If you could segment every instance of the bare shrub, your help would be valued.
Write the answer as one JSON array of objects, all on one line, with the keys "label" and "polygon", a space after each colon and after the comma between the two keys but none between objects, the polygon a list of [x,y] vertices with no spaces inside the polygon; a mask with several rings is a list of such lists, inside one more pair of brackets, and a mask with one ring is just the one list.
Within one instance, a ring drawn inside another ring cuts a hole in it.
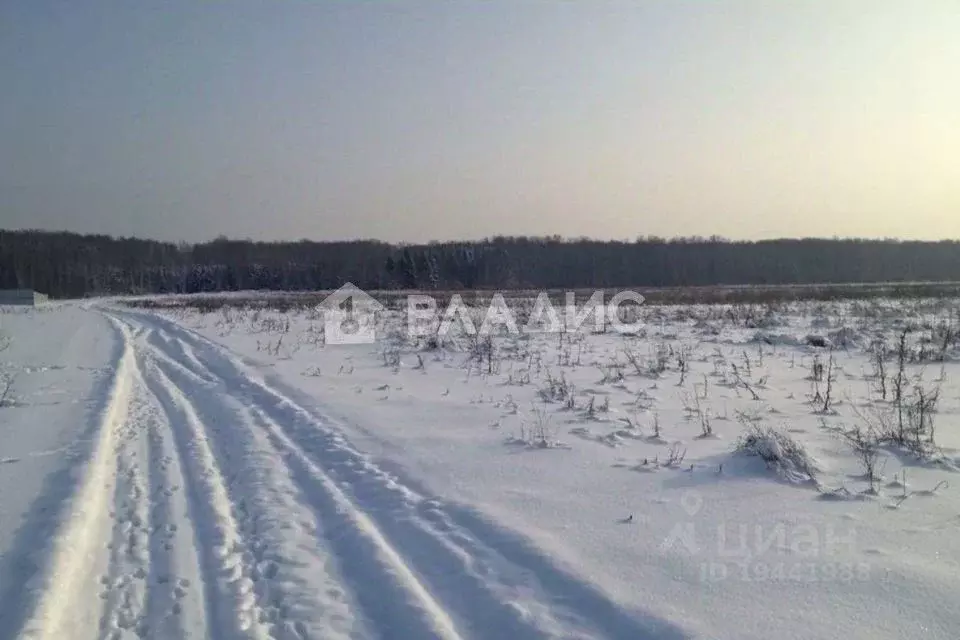
[{"label": "bare shrub", "polygon": [[745,431],[735,444],[735,451],[742,454],[759,457],[781,477],[791,482],[811,482],[818,484],[817,477],[819,470],[815,461],[803,445],[792,437],[785,431],[757,423],[744,421]]},{"label": "bare shrub", "polygon": [[922,460],[929,460],[935,457],[940,450],[936,442],[935,420],[940,398],[940,386],[929,388],[924,385],[922,379],[917,381],[909,395],[905,390],[905,376],[898,373],[894,378],[894,407],[873,407],[868,411],[861,411],[853,405],[855,414],[865,430],[874,434],[878,442],[892,445],[910,452]]},{"label": "bare shrub", "polygon": [[401,361],[401,351],[398,345],[385,345],[381,353],[384,367],[393,368],[399,368]]},{"label": "bare shrub", "polygon": [[873,376],[877,391],[883,401],[887,401],[888,391],[886,365],[886,343],[882,340],[878,340],[872,347],[872,360],[874,368]]},{"label": "bare shrub", "polygon": [[832,346],[830,350],[825,376],[826,388],[822,398],[822,404],[819,409],[819,413],[826,414],[832,411],[834,391],[834,384],[836,381],[836,364]]},{"label": "bare shrub", "polygon": [[517,444],[539,449],[554,448],[564,448],[555,438],[551,418],[546,408],[533,404],[531,413],[521,421],[520,430],[520,436],[508,439],[508,444]]},{"label": "bare shrub", "polygon": [[538,394],[543,402],[560,402],[568,405],[575,394],[575,386],[568,382],[562,371],[559,378],[554,378],[548,370],[545,384],[538,390]]},{"label": "bare shrub", "polygon": [[731,363],[731,370],[735,380],[734,388],[738,387],[742,387],[748,391],[754,401],[760,401],[761,397],[756,392],[751,384],[744,379],[739,370],[736,364]]},{"label": "bare shrub", "polygon": [[474,365],[475,364],[480,371],[491,375],[500,371],[500,359],[497,353],[496,346],[491,335],[482,335],[476,334],[471,337],[470,343],[468,349],[468,364]]},{"label": "bare shrub", "polygon": [[659,416],[656,412],[653,416],[653,423],[652,427],[653,433],[653,439],[658,441],[662,440],[661,427]]},{"label": "bare shrub", "polygon": [[15,375],[4,371],[0,371],[0,408],[13,406],[14,402],[12,398],[12,389],[15,378]]},{"label": "bare shrub", "polygon": [[655,346],[653,358],[649,360],[641,356],[635,349],[628,345],[624,347],[622,351],[628,362],[632,365],[639,376],[653,378],[658,378],[667,370],[670,357],[670,350],[668,346],[662,343]]},{"label": "bare shrub", "polygon": [[672,445],[668,453],[668,456],[664,466],[669,467],[678,467],[682,464],[687,452],[686,448],[682,448],[681,443],[677,442]]},{"label": "bare shrub", "polygon": [[843,437],[856,456],[863,470],[864,477],[870,484],[869,493],[877,494],[877,484],[880,479],[877,468],[879,457],[879,441],[878,434],[869,427],[865,428],[858,426],[843,433]]},{"label": "bare shrub", "polygon": [[696,393],[692,396],[693,400],[691,404],[691,396],[687,394],[681,394],[681,400],[684,405],[688,418],[689,419],[695,418],[700,426],[701,432],[699,438],[708,438],[713,436],[713,431],[712,422],[708,412],[703,409],[700,396]]},{"label": "bare shrub", "polygon": [[907,340],[908,330],[904,329],[901,333],[898,340],[897,353],[897,370],[892,380],[893,394],[893,400],[897,413],[897,441],[904,442],[906,437],[906,428],[904,400],[907,386],[906,366],[907,354]]}]

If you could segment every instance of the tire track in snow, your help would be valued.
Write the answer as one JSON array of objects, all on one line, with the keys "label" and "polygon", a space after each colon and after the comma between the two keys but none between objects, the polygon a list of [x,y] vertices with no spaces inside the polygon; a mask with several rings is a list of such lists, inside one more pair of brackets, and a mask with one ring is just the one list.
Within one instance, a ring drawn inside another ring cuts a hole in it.
[{"label": "tire track in snow", "polygon": [[[108,570],[101,576],[99,582],[103,589],[99,595],[104,602],[104,610],[100,624],[100,638],[119,638],[124,630],[145,638],[149,629],[144,618],[146,598],[146,581],[151,567],[150,548],[151,528],[148,499],[149,485],[140,463],[149,460],[150,454],[146,441],[139,434],[137,428],[143,417],[143,407],[134,397],[129,407],[127,418],[119,428],[113,454],[115,461],[113,504],[109,512],[112,529],[110,539],[105,545],[109,558]],[[136,389],[135,378],[131,388]]]},{"label": "tire track in snow", "polygon": [[194,550],[194,536],[189,518],[184,518],[183,474],[171,454],[171,433],[155,399],[148,391],[142,374],[137,344],[150,338],[154,330],[125,325],[133,355],[128,371],[130,378],[130,397],[126,419],[117,428],[113,454],[115,469],[112,509],[108,513],[112,526],[110,539],[104,546],[107,563],[106,571],[100,576],[102,610],[98,637],[113,640],[128,637],[153,638],[187,638],[204,631],[205,610],[188,599],[190,584],[200,576],[198,557]]},{"label": "tire track in snow", "polygon": [[206,612],[203,600],[192,596],[195,592],[194,585],[202,583],[203,577],[197,550],[197,535],[192,526],[184,478],[168,426],[154,416],[148,424],[148,439],[151,452],[150,460],[152,533],[150,546],[151,570],[146,615],[150,622],[149,637],[176,639],[206,634]]},{"label": "tire track in snow", "polygon": [[[524,618],[524,612],[500,599],[479,576],[465,572],[470,559],[464,556],[450,557],[453,549],[411,517],[411,507],[419,498],[400,487],[377,487],[392,493],[401,503],[390,504],[388,496],[366,496],[377,502],[375,509],[365,500],[365,510],[358,506],[358,493],[340,478],[336,482],[265,413],[259,409],[251,409],[261,426],[267,431],[319,515],[325,522],[348,519],[347,526],[337,523],[326,537],[338,550],[344,573],[361,595],[369,582],[362,567],[358,567],[357,558],[369,554],[351,539],[359,528],[377,544],[389,563],[423,596],[429,597],[435,612],[449,620],[451,629],[458,627],[457,636],[488,636],[495,627],[495,637],[537,638],[546,634]],[[396,620],[385,620],[378,625],[387,628],[399,626]],[[384,597],[379,594],[371,594],[370,599]],[[375,518],[374,511],[380,512],[381,518]],[[557,638],[564,633],[557,627]],[[366,476],[361,482],[370,482]]]},{"label": "tire track in snow", "polygon": [[134,373],[137,405],[142,409],[132,425],[147,454],[148,497],[144,501],[148,510],[149,525],[148,529],[150,566],[144,615],[146,620],[141,625],[148,638],[182,638],[202,635],[210,638],[205,600],[194,596],[194,584],[203,584],[205,579],[197,544],[198,534],[194,529],[190,502],[191,488],[179,457],[174,431],[157,397],[151,393],[144,374],[143,357],[138,347],[141,342],[152,340],[155,332],[151,330],[140,334],[134,341]]},{"label": "tire track in snow", "polygon": [[37,602],[21,632],[21,637],[56,640],[66,637],[75,637],[87,630],[97,628],[103,604],[96,598],[89,598],[90,585],[94,584],[98,571],[106,564],[100,541],[110,533],[109,513],[115,489],[115,456],[119,431],[127,416],[132,393],[134,358],[131,332],[127,326],[115,319],[111,319],[122,343],[119,359],[116,363],[108,401],[103,412],[96,437],[97,441],[76,495],[72,501],[69,514],[57,533],[47,574],[44,578]]},{"label": "tire track in snow", "polygon": [[[167,442],[139,370],[135,343],[153,331],[110,318],[122,343],[109,401],[100,424],[97,445],[85,469],[85,479],[78,493],[74,515],[60,527],[50,574],[31,617],[21,631],[22,637],[45,638],[190,638],[193,625],[181,624],[181,620],[203,620],[202,614],[181,616],[182,608],[170,603],[185,598],[188,580],[170,577],[176,573],[175,564],[188,574],[197,561],[176,539],[177,526],[169,524],[171,510],[182,475],[168,470],[169,457],[161,457]],[[174,550],[185,558],[177,564],[171,560]]]},{"label": "tire track in snow", "polygon": [[182,341],[173,340],[164,332],[152,331],[146,341],[151,348],[151,355],[164,360],[168,363],[181,369],[187,374],[192,376],[199,382],[205,384],[216,383],[215,379],[207,377],[205,370],[194,355]]},{"label": "tire track in snow", "polygon": [[243,544],[224,477],[195,408],[176,386],[162,375],[155,375],[156,367],[145,362],[144,376],[148,389],[158,401],[169,423],[190,496],[189,519],[197,531],[198,555],[204,577],[205,607],[208,616],[207,637],[242,638],[270,638],[259,619],[257,603],[249,576],[249,568],[243,554]]},{"label": "tire track in snow", "polygon": [[[272,446],[281,454],[291,475],[324,526],[324,539],[337,553],[343,579],[352,585],[363,611],[381,632],[411,620],[404,611],[385,611],[380,598],[369,596],[369,584],[381,576],[379,588],[389,584],[419,601],[421,613],[438,628],[413,637],[640,638],[681,638],[685,634],[665,622],[625,612],[595,589],[563,571],[530,544],[459,507],[447,508],[442,502],[426,498],[352,448],[328,423],[250,373],[242,364],[219,347],[166,320],[131,314],[169,334],[163,341],[187,343],[197,362],[205,367],[204,378],[220,380],[219,389],[210,389],[208,394],[241,398],[247,414],[267,435]],[[380,566],[369,566],[370,556],[379,559]],[[381,579],[392,576],[394,583]]]},{"label": "tire track in snow", "polygon": [[[305,506],[305,498],[292,470],[276,463],[284,458],[260,430],[254,428],[253,416],[239,403],[233,404],[221,389],[194,389],[193,394],[200,402],[190,401],[198,423],[206,423],[212,440],[219,440],[225,468],[235,468],[232,480],[236,510],[241,513],[250,537],[246,546],[250,557],[260,568],[255,572],[247,571],[264,597],[269,592],[273,599],[264,605],[262,618],[293,637],[312,638],[349,637],[394,637],[459,639],[444,611],[435,603],[383,540],[373,538],[349,518],[358,515],[342,500],[329,502],[319,513]],[[342,568],[345,561],[349,566],[350,585],[372,628],[363,632],[344,589],[342,572],[332,574],[324,567],[338,565]],[[156,359],[156,373],[171,389],[190,380],[181,370]],[[317,541],[325,538],[337,541],[330,550],[317,547]],[[216,423],[231,424],[232,432],[217,434]],[[284,526],[271,540],[261,525],[278,529]],[[227,438],[236,445],[231,450],[222,446]],[[300,538],[300,545],[288,544],[291,537]],[[310,556],[316,561],[313,567],[305,563]]]},{"label": "tire track in snow", "polygon": [[[89,582],[102,586],[98,606],[80,592],[68,595],[99,613],[99,634],[96,623],[71,629],[71,637],[125,638],[130,637],[169,638],[367,638],[340,583],[325,568],[333,559],[314,552],[317,523],[308,509],[297,511],[291,483],[283,495],[283,467],[275,466],[276,452],[255,442],[258,431],[244,427],[240,414],[232,413],[228,395],[204,406],[187,397],[185,390],[197,387],[197,375],[168,358],[157,358],[156,350],[144,347],[154,338],[154,330],[116,319],[117,326],[127,338],[123,352],[132,355],[125,368],[128,413],[124,419],[112,425],[109,462],[114,470],[102,493],[107,510],[101,519],[109,533],[98,551],[104,571]],[[322,610],[325,617],[312,631],[301,619]],[[284,580],[284,574],[299,571],[301,580]],[[300,535],[289,535],[291,525],[301,527]],[[202,585],[203,596],[191,589],[193,584]],[[322,604],[314,595],[318,587],[323,595]],[[56,630],[47,637],[65,637]],[[180,387],[169,378],[178,375]],[[206,414],[215,408],[211,421]]]},{"label": "tire track in snow", "polygon": [[[497,539],[496,527],[482,537],[452,518],[441,501],[429,499],[409,488],[349,447],[341,437],[295,415],[304,410],[294,405],[276,407],[247,387],[244,395],[252,399],[252,410],[284,456],[289,467],[298,471],[302,486],[314,488],[307,492],[325,515],[324,492],[341,492],[364,526],[379,531],[386,544],[395,547],[398,558],[434,594],[463,636],[477,638],[497,637],[522,638],[670,638],[670,634],[651,628],[645,629],[611,603],[529,551],[511,553],[516,558],[524,556],[522,564],[508,558],[498,547],[482,540]],[[502,535],[499,541],[520,547],[520,542]],[[291,435],[299,421],[300,435]]]}]

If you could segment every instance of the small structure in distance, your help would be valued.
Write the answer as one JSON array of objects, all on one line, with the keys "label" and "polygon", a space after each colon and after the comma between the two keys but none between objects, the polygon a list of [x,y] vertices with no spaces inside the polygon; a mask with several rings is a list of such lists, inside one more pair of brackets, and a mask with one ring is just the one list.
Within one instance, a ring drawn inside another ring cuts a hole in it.
[{"label": "small structure in distance", "polygon": [[48,296],[30,289],[0,289],[0,306],[4,305],[27,306],[38,306],[45,303],[49,300]]}]

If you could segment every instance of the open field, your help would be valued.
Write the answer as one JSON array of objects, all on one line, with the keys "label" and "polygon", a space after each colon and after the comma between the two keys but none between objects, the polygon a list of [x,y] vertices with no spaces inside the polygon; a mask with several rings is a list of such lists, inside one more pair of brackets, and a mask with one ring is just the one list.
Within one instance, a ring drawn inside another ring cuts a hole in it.
[{"label": "open field", "polygon": [[[859,300],[882,298],[910,299],[960,297],[960,282],[921,283],[899,282],[895,283],[789,285],[720,285],[704,287],[637,287],[632,290],[642,295],[650,304],[671,305],[716,304],[756,304],[798,301]],[[127,298],[127,304],[145,308],[186,307],[210,311],[224,306],[237,307],[268,308],[280,311],[307,308],[320,304],[333,290],[302,292],[281,291],[255,292],[205,293]],[[420,290],[414,291],[394,290],[366,291],[387,308],[403,308],[408,294],[431,295],[443,306],[455,293],[470,303],[485,304],[495,292],[508,299],[519,300],[536,297],[541,291],[512,289],[508,290]],[[586,299],[599,290],[608,298],[624,288],[606,290],[602,289],[543,290],[554,301],[562,301],[567,293],[575,294],[578,299]]]},{"label": "open field", "polygon": [[[375,343],[350,345],[329,344],[323,313],[301,299],[291,306],[261,294],[76,302],[0,314],[0,514],[0,637],[70,638],[778,638],[956,638],[960,515],[960,298],[879,296],[852,299],[723,304],[646,304],[634,310],[642,324],[637,331],[498,332],[488,338],[456,329],[446,334],[411,337],[399,301],[377,316]],[[511,308],[528,320],[534,300],[519,294],[509,297]]]}]

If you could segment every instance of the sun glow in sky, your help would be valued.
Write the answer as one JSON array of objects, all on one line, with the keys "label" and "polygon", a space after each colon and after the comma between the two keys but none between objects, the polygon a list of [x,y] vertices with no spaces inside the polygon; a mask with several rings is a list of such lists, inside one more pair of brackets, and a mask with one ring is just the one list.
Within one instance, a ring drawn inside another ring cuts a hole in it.
[{"label": "sun glow in sky", "polygon": [[825,236],[936,238],[960,236],[960,1],[784,0],[649,0],[550,2],[545,0],[337,2],[332,0],[257,2],[6,0],[0,10],[0,228],[32,227],[189,240],[209,239],[219,234],[266,239],[371,237],[407,241],[524,234],[631,238],[641,235],[722,235],[734,238]]}]

